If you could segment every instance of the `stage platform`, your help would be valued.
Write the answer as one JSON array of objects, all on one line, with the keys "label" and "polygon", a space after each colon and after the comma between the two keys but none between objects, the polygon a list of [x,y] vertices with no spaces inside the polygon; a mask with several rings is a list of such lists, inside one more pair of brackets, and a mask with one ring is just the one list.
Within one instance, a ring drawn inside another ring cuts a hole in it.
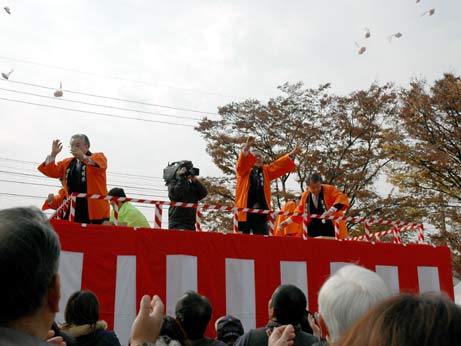
[{"label": "stage platform", "polygon": [[[317,311],[317,294],[326,277],[348,263],[356,263],[375,271],[383,278],[393,292],[444,292],[454,299],[450,252],[448,248],[413,244],[403,245],[322,239],[300,239],[200,232],[160,230],[97,225],[84,225],[62,221],[51,221],[60,238],[62,247],[60,267],[62,286],[61,310],[57,317],[58,321],[63,322],[64,306],[70,294],[81,289],[90,289],[98,295],[101,306],[101,316],[118,335],[122,344],[126,344],[140,298],[145,294],[158,294],[164,301],[169,315],[174,315],[174,305],[186,290],[195,290],[209,298],[213,306],[213,321],[224,314],[232,314],[240,318],[246,330],[265,325],[268,317],[267,305],[273,291],[280,283],[291,283],[301,288],[307,294],[309,311]],[[213,323],[209,324],[208,334],[214,338]]]}]

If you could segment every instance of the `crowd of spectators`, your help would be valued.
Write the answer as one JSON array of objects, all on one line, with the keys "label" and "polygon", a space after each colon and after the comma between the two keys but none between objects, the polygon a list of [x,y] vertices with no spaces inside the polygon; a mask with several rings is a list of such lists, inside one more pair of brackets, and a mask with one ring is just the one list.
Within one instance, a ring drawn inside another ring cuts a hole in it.
[{"label": "crowd of spectators", "polygon": [[[177,302],[174,316],[165,316],[163,301],[157,296],[142,296],[138,313],[132,324],[129,346],[231,346],[282,346],[337,345],[342,346],[375,345],[398,346],[461,345],[461,308],[442,295],[391,295],[383,280],[374,272],[356,265],[347,265],[331,275],[324,283],[318,295],[318,316],[309,315],[310,329],[306,329],[306,296],[298,287],[291,285],[282,285],[276,288],[268,303],[268,318],[265,326],[245,331],[237,316],[223,316],[215,322],[216,335],[205,335],[213,314],[211,302],[204,296],[189,290]],[[78,291],[71,295],[65,309],[65,323],[59,326],[54,323],[56,313],[59,309],[60,291],[60,279],[58,271],[60,252],[59,239],[44,214],[36,208],[13,208],[0,210],[0,277],[4,280],[0,286],[0,346],[37,345],[117,346],[126,342],[120,342],[114,332],[107,330],[107,324],[100,320],[98,298],[90,291]]]}]

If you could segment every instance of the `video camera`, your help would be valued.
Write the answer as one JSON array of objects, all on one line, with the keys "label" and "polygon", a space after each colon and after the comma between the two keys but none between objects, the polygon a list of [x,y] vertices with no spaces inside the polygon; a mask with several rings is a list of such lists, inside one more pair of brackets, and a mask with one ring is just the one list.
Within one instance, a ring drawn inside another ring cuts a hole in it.
[{"label": "video camera", "polygon": [[167,186],[175,177],[178,170],[184,167],[186,168],[186,173],[185,171],[184,176],[198,176],[200,171],[199,170],[199,169],[194,167],[192,162],[187,160],[183,160],[177,162],[169,163],[167,167],[163,169],[163,178]]}]

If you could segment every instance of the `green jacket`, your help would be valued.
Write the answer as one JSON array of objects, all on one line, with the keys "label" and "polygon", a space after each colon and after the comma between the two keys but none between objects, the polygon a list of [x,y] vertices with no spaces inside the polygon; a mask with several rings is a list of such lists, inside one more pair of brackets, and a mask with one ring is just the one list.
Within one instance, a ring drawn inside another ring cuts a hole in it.
[{"label": "green jacket", "polygon": [[[146,218],[143,213],[129,202],[124,202],[121,206],[119,210],[118,217],[118,222],[124,222],[130,227],[138,227],[151,228]],[[110,221],[114,221],[114,213],[111,209],[110,217]]]}]

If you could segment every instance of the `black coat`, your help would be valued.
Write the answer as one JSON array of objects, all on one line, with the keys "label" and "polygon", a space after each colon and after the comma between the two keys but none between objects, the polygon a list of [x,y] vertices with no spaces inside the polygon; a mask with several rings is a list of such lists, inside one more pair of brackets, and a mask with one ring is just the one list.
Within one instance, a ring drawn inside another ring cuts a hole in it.
[{"label": "black coat", "polygon": [[[202,199],[206,197],[208,193],[206,189],[199,180],[191,181],[184,176],[180,176],[172,180],[168,185],[169,199],[173,202],[197,203]],[[195,208],[173,207],[169,207],[169,229],[182,229],[195,230],[196,210]]]}]

